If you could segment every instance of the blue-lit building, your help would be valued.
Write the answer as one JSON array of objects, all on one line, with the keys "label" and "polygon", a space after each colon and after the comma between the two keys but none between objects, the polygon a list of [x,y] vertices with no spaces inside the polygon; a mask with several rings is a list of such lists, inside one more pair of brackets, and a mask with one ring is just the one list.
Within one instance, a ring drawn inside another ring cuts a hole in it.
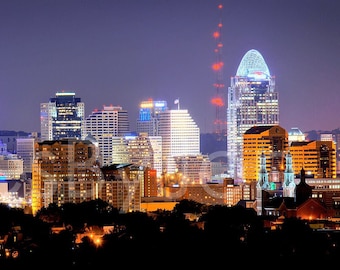
[{"label": "blue-lit building", "polygon": [[159,114],[162,112],[167,110],[167,102],[165,101],[155,101],[151,99],[146,101],[142,101],[140,104],[139,113],[139,117],[137,120],[137,125],[136,130],[138,134],[141,133],[146,133],[150,136],[158,136],[159,134]]}]

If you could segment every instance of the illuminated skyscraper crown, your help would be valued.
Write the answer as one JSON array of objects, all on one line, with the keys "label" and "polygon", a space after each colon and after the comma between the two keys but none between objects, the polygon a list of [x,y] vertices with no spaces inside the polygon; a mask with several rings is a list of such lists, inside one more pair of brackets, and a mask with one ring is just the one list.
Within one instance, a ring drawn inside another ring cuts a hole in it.
[{"label": "illuminated skyscraper crown", "polygon": [[259,73],[263,73],[268,77],[270,77],[270,72],[268,67],[263,57],[257,50],[253,49],[247,52],[243,57],[238,68],[236,75],[237,76],[247,77],[251,74],[261,72]]}]

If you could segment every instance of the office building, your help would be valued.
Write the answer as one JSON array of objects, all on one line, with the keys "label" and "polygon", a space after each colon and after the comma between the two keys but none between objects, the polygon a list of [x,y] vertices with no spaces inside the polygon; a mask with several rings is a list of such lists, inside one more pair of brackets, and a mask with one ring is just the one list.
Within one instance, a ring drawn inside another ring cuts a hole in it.
[{"label": "office building", "polygon": [[259,171],[261,167],[260,164],[261,159],[260,158],[263,153],[266,157],[266,170],[271,172],[276,171],[278,179],[282,182],[285,165],[285,155],[288,151],[288,135],[286,130],[277,125],[278,126],[255,126],[245,132],[243,136],[244,140],[243,145],[243,167],[244,165],[243,174],[243,179],[247,182],[256,182],[258,179]]},{"label": "office building", "polygon": [[16,155],[18,154],[14,154],[9,153],[5,154],[0,154],[0,180],[19,180],[21,177],[23,173],[23,160]]},{"label": "office building", "polygon": [[17,138],[26,137],[30,137],[30,136],[34,137],[38,137],[38,134],[34,132],[30,133],[21,131],[17,132],[18,131],[12,131],[2,130],[4,131],[0,131],[0,152],[1,152],[3,147],[6,147],[6,151],[7,151],[14,154],[17,153],[17,144],[16,140]]},{"label": "office building", "polygon": [[159,134],[159,117],[160,113],[168,109],[167,106],[167,102],[165,101],[155,101],[152,99],[148,99],[150,100],[142,101],[140,104],[139,113],[139,117],[137,120],[137,126],[136,130],[138,134],[141,133],[146,133],[150,136],[158,136]]},{"label": "office building", "polygon": [[257,50],[251,49],[243,57],[238,68],[235,76],[231,78],[231,84],[228,88],[227,101],[227,145],[228,175],[236,180],[243,180],[243,134],[249,129],[257,125],[266,126],[279,125],[279,99],[278,92],[275,91],[275,77],[271,75],[268,67],[262,55]]},{"label": "office building", "polygon": [[159,114],[159,134],[162,138],[163,169],[168,173],[174,173],[176,169],[176,165],[174,157],[179,156],[194,156],[200,154],[200,131],[197,125],[190,115],[187,110],[183,109],[176,109],[174,110],[167,110]]},{"label": "office building", "polygon": [[144,170],[135,167],[131,169],[131,164],[112,164],[114,165],[106,166],[101,168],[104,180],[100,181],[98,188],[98,194],[101,199],[107,202],[122,213],[126,213],[136,211],[141,211],[141,199],[142,189],[141,184],[144,180]]},{"label": "office building", "polygon": [[128,138],[130,138],[130,136],[126,136],[124,137],[113,137],[112,142],[112,164],[127,164],[131,163],[130,161],[130,157],[127,146],[128,144]]},{"label": "office building", "polygon": [[292,155],[293,161],[293,170],[298,173],[303,167],[307,175],[312,175],[316,178],[336,178],[336,144],[332,141],[315,141],[310,141],[292,142],[289,149]]},{"label": "office building", "polygon": [[183,156],[178,156],[174,157],[177,169],[181,176],[179,184],[200,184],[198,185],[205,184],[211,182],[212,175],[211,164],[210,160],[208,156],[199,154],[200,155],[196,155],[190,156],[191,155]]},{"label": "office building", "polygon": [[76,97],[75,93],[71,92],[57,92],[54,98],[50,98],[49,102],[40,104],[41,138],[42,141],[47,140],[57,140],[67,138],[72,138],[83,139],[85,136],[84,129],[85,109],[85,105],[80,98]]},{"label": "office building", "polygon": [[23,171],[26,175],[31,177],[32,171],[32,166],[35,156],[35,146],[36,138],[30,137],[26,137],[28,138],[18,138],[16,139],[17,145],[17,154],[23,161]]},{"label": "office building", "polygon": [[102,166],[107,166],[113,164],[113,137],[122,137],[126,135],[129,131],[129,127],[128,112],[120,106],[111,106],[103,106],[103,110],[95,110],[86,118],[85,123],[85,130],[86,134],[94,137],[98,143],[101,155]]},{"label": "office building", "polygon": [[129,157],[129,161],[133,164],[138,166],[142,166],[150,169],[154,169],[158,178],[161,177],[162,171],[162,138],[159,136],[148,136],[147,133],[141,133],[137,136],[130,136],[127,138],[127,150]]}]

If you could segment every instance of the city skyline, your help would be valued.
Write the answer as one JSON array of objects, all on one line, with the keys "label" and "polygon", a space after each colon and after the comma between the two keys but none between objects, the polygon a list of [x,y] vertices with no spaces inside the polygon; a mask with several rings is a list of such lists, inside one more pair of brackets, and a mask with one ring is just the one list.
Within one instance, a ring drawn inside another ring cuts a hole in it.
[{"label": "city skyline", "polygon": [[[93,110],[100,109],[105,105],[121,106],[128,111],[132,132],[135,126],[140,102],[147,99],[166,100],[171,110],[176,108],[174,101],[179,98],[181,107],[188,110],[202,133],[212,132],[216,110],[210,101],[214,94],[215,74],[211,67],[215,60],[214,50],[215,42],[212,35],[220,19],[223,23],[223,80],[226,87],[230,86],[230,78],[234,76],[244,54],[251,49],[256,49],[262,54],[271,72],[276,78],[276,88],[279,93],[280,115],[280,126],[288,130],[296,126],[304,132],[312,130],[332,130],[340,127],[335,111],[340,100],[337,81],[340,72],[337,68],[340,56],[337,52],[339,46],[340,2],[331,0],[271,1],[259,0],[255,6],[248,0],[235,1],[177,0],[172,1],[154,0],[138,1],[134,0],[122,1],[65,0],[55,1],[33,0],[5,0],[0,3],[0,33],[2,37],[0,44],[0,87],[2,95],[2,112],[0,116],[0,130],[25,131],[29,132],[40,131],[40,103],[45,102],[62,90],[75,93],[85,104],[85,116],[90,115]],[[221,14],[217,8],[219,4],[224,5]]]}]

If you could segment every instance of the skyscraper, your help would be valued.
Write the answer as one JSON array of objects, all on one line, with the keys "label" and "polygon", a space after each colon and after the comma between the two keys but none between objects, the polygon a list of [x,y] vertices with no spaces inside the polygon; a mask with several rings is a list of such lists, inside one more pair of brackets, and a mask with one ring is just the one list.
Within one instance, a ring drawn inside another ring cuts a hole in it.
[{"label": "skyscraper", "polygon": [[102,161],[102,166],[107,166],[112,164],[113,156],[112,158],[113,150],[113,137],[122,137],[126,135],[129,131],[129,127],[128,112],[119,106],[111,106],[103,106],[103,110],[94,110],[91,115],[87,116],[85,122],[85,130],[87,135],[91,135],[97,140],[101,155]]},{"label": "skyscraper", "polygon": [[279,125],[279,99],[278,92],[275,91],[275,76],[271,75],[268,67],[263,57],[257,50],[251,49],[243,56],[235,76],[231,78],[231,84],[228,90],[227,113],[227,145],[228,175],[236,180],[242,180],[243,172],[243,134],[249,129],[257,125],[266,126]]},{"label": "skyscraper", "polygon": [[139,117],[137,120],[137,130],[136,128],[137,133],[146,133],[150,136],[158,136],[159,134],[159,114],[163,111],[167,110],[167,102],[165,101],[155,101],[151,99],[147,100],[140,103],[139,113]]},{"label": "skyscraper", "polygon": [[53,203],[59,206],[66,203],[79,203],[86,201],[97,199],[98,197],[96,185],[101,179],[101,171],[97,163],[96,150],[96,146],[89,141],[85,140],[79,140],[75,138],[69,138],[60,140],[47,140],[35,143],[35,151],[36,157],[32,166],[32,210],[34,214],[43,207],[48,207],[49,204]]},{"label": "skyscraper", "polygon": [[84,122],[85,106],[80,98],[75,97],[75,93],[71,92],[57,92],[55,97],[50,99],[48,103],[41,103],[40,108],[41,130],[41,140],[57,140],[65,138],[75,138],[80,139],[84,138]]},{"label": "skyscraper", "polygon": [[163,169],[167,170],[168,173],[174,173],[176,168],[174,157],[177,156],[181,156],[200,155],[200,132],[199,128],[186,109],[177,109],[175,110],[167,110],[161,113],[159,119],[159,134],[162,138]]}]

